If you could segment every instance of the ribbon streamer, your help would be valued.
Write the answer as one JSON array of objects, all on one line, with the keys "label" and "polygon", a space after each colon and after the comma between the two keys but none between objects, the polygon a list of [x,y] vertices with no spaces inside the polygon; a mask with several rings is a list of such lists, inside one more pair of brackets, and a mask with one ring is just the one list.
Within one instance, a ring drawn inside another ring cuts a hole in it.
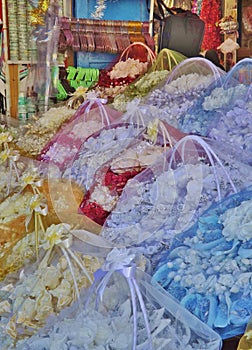
[{"label": "ribbon streamer", "polygon": [[39,225],[43,232],[45,232],[45,231],[41,216],[46,216],[48,213],[48,209],[47,205],[44,200],[44,199],[41,195],[37,194],[36,194],[31,198],[30,205],[30,213],[26,218],[25,223],[26,231],[28,231],[28,226],[32,218],[33,214],[34,214],[35,237],[35,241],[36,253],[38,259],[39,241]]},{"label": "ribbon streamer", "polygon": [[[133,319],[133,339],[132,350],[136,350],[137,346],[137,302],[136,298],[137,296],[140,306],[140,308],[143,314],[145,326],[147,334],[149,347],[150,350],[153,350],[153,345],[150,327],[148,320],[148,316],[140,289],[138,285],[135,277],[136,271],[136,266],[134,263],[128,264],[128,261],[123,261],[124,257],[122,253],[121,266],[119,267],[120,263],[116,262],[113,265],[113,262],[108,264],[109,271],[106,267],[106,261],[103,268],[97,270],[94,274],[94,282],[90,289],[89,295],[85,304],[85,308],[87,307],[91,297],[95,290],[97,295],[95,301],[95,308],[98,309],[100,300],[102,302],[104,291],[108,284],[114,272],[117,272],[123,276],[126,280],[130,290],[132,307]],[[113,255],[115,251],[119,253],[116,254],[120,262],[120,252],[125,252],[125,249],[117,250],[119,249],[115,248],[107,255],[109,256]],[[127,265],[123,265],[124,262]],[[129,260],[131,259],[129,255]]]},{"label": "ribbon streamer", "polygon": [[221,201],[221,196],[220,185],[216,170],[216,169],[213,158],[215,159],[218,164],[219,164],[227,178],[235,194],[236,192],[237,194],[237,190],[234,183],[230,177],[224,166],[219,158],[210,146],[203,139],[198,136],[194,135],[188,135],[183,138],[177,142],[173,149],[169,164],[169,169],[172,169],[172,163],[175,158],[176,150],[177,152],[179,148],[182,144],[182,160],[184,163],[185,159],[185,148],[187,141],[193,141],[199,144],[204,149],[213,169],[217,190],[218,196],[218,200]]},{"label": "ribbon streamer", "polygon": [[102,119],[101,119],[103,127],[111,124],[106,110],[103,105],[107,103],[107,99],[99,98],[97,97],[96,93],[90,92],[91,93],[87,93],[87,100],[82,104],[80,106],[77,112],[78,112],[78,115],[80,115],[84,113],[87,114],[90,112],[91,108],[97,105]]},{"label": "ribbon streamer", "polygon": [[73,266],[71,259],[77,264],[84,274],[90,283],[92,285],[92,280],[85,267],[77,256],[71,249],[73,241],[73,237],[70,230],[70,225],[66,224],[62,224],[56,225],[52,224],[47,230],[45,234],[45,238],[44,242],[42,246],[47,252],[40,264],[39,269],[47,265],[52,252],[55,247],[59,247],[65,257],[69,267],[73,280],[76,292],[76,295],[79,300],[80,296],[80,292],[79,294],[78,284],[74,273]]}]

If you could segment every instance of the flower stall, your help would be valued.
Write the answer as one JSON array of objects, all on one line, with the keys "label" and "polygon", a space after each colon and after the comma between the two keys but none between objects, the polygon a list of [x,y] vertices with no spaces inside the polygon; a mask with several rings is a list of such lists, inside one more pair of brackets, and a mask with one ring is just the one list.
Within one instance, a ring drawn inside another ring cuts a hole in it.
[{"label": "flower stall", "polygon": [[[3,67],[7,68],[7,108],[0,121],[0,350],[249,350],[251,341],[252,297],[251,286],[252,204],[252,57],[242,58],[224,70],[204,56],[206,49],[216,49],[238,30],[240,10],[237,2],[197,0],[193,1],[94,0],[88,1],[29,0],[21,1],[1,1],[4,20],[4,51]],[[168,48],[158,49],[159,20],[156,16],[166,8],[176,17],[189,10],[205,21],[206,28],[200,54],[194,57],[187,57],[181,52]],[[250,1],[242,1],[241,9],[246,8],[244,22],[248,31]],[[28,70],[26,77],[16,77],[20,64]],[[13,23],[19,17],[20,33],[15,35],[17,28]],[[9,90],[15,79],[15,90]],[[227,17],[233,28],[228,27]]]}]

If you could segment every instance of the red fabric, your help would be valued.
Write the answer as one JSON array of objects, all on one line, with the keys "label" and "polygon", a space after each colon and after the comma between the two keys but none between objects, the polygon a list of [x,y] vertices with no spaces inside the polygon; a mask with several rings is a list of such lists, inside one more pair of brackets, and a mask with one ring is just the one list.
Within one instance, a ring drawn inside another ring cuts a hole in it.
[{"label": "red fabric", "polygon": [[80,205],[79,210],[79,214],[82,214],[86,216],[95,222],[100,225],[103,225],[109,213],[105,210],[98,204],[94,202],[91,202],[89,201],[90,197],[90,192],[88,191],[84,197],[84,198]]},{"label": "red fabric", "polygon": [[114,190],[120,195],[122,192],[128,180],[132,178],[142,171],[143,170],[145,169],[141,168],[137,169],[133,168],[135,169],[129,170],[119,174],[114,172],[110,169],[107,172],[105,176],[105,186],[107,186],[110,190]]},{"label": "red fabric", "polygon": [[[106,172],[104,180],[104,185],[108,187],[111,192],[115,191],[120,196],[128,180],[132,178],[145,169],[143,168],[137,168],[139,169],[133,168],[135,169],[125,171],[125,172],[119,174],[114,172],[110,169]],[[91,193],[92,189],[85,194],[85,195],[79,207],[79,213],[86,216],[98,224],[103,225],[107,217],[110,213],[102,208],[102,206],[95,202],[90,201]]]},{"label": "red fabric", "polygon": [[207,0],[203,0],[202,7],[200,15],[200,17],[205,23],[205,32],[202,44],[202,50],[215,49],[221,44],[221,40],[220,29],[216,24],[221,18],[221,0],[213,0],[211,1]]}]

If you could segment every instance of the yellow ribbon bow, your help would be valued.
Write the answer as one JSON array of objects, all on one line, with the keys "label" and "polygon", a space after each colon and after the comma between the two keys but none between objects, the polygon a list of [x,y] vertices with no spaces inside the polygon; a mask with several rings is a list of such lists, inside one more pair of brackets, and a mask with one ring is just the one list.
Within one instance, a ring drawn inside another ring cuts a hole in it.
[{"label": "yellow ribbon bow", "polygon": [[77,297],[78,299],[80,296],[78,286],[74,272],[73,266],[71,260],[72,259],[82,271],[90,283],[92,285],[92,280],[81,260],[77,256],[71,249],[72,241],[73,243],[73,238],[72,234],[70,230],[70,224],[62,223],[57,225],[53,224],[47,228],[42,246],[47,252],[45,256],[40,264],[40,268],[42,268],[47,264],[53,249],[57,246],[59,247],[66,259],[71,273],[72,275]]}]

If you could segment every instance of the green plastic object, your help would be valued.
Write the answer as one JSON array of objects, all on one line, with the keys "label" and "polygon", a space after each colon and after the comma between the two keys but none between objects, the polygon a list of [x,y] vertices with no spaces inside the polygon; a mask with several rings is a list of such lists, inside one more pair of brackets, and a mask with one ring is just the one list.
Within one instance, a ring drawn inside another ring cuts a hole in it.
[{"label": "green plastic object", "polygon": [[60,81],[60,79],[57,83],[57,89],[58,91],[56,95],[57,99],[62,101],[63,100],[67,99],[68,95]]},{"label": "green plastic object", "polygon": [[[96,84],[99,78],[99,69],[95,68],[88,68],[68,66],[66,70],[68,74],[67,75],[67,79],[71,87],[75,89],[75,90],[80,86],[87,88],[89,88]],[[57,88],[58,92],[57,95],[57,99],[59,100],[63,100],[67,99],[68,95],[68,94],[64,88],[60,81],[58,81]]]}]

